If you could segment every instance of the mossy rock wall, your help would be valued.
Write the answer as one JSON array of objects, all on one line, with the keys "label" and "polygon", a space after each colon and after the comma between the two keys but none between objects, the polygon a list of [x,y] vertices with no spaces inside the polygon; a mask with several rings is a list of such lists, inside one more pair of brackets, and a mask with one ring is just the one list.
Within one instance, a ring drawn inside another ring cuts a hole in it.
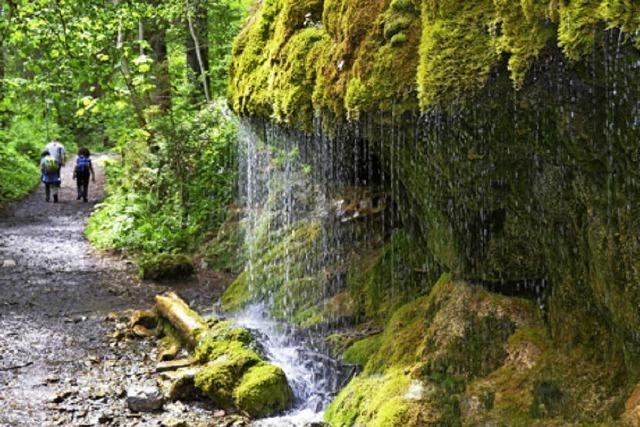
[{"label": "mossy rock wall", "polygon": [[[396,223],[413,242],[403,246],[383,232],[387,245],[370,245],[349,263],[344,289],[358,318],[385,322],[399,305],[430,292],[434,272],[449,271],[462,280],[497,288],[508,295],[535,293],[548,319],[550,345],[577,360],[595,364],[619,380],[607,384],[612,397],[640,379],[640,240],[640,127],[639,8],[632,2],[620,0],[513,2],[498,0],[432,0],[310,1],[263,0],[236,42],[228,97],[234,109],[242,115],[270,119],[285,127],[307,130],[306,136],[290,132],[295,141],[316,144],[318,156],[327,161],[325,148],[339,141],[357,151],[362,144],[386,177],[381,181],[391,195]],[[387,247],[407,259],[405,267],[390,263],[391,270],[405,273],[395,293],[385,294]],[[555,392],[555,382],[537,376],[537,394],[521,415],[526,420],[541,414],[535,406]],[[468,408],[491,404],[483,396],[471,399]],[[368,352],[356,357],[371,364],[377,359]],[[464,419],[485,419],[470,409]],[[589,416],[603,420],[604,412],[592,409]],[[448,394],[455,394],[460,385],[454,381]],[[321,280],[309,284],[308,290],[328,282]],[[617,405],[610,406],[614,418]]]},{"label": "mossy rock wall", "polygon": [[548,290],[547,307],[554,340],[570,347],[577,343],[589,343],[608,365],[624,370],[630,378],[638,378],[640,362],[639,260],[639,208],[640,122],[637,103],[640,74],[637,29],[640,18],[637,6],[627,1],[534,2],[478,1],[308,1],[264,0],[236,41],[229,95],[234,110],[244,115],[257,115],[310,130],[314,114],[338,119],[323,124],[330,133],[339,133],[340,119],[351,118],[360,137],[366,139],[392,179],[391,187],[407,228],[416,231],[440,268],[475,282],[512,284],[514,289],[528,282]]},{"label": "mossy rock wall", "polygon": [[515,2],[503,0],[368,0],[364,1],[312,0],[263,0],[234,44],[229,97],[235,110],[244,114],[264,116],[292,124],[308,126],[315,110],[325,109],[339,116],[357,116],[360,112],[378,110],[398,112],[424,110],[458,101],[486,85],[493,71],[506,58],[509,76],[515,88],[522,86],[529,70],[547,45],[557,45],[567,60],[578,61],[588,57],[605,27],[626,30],[625,42],[640,46],[640,39],[636,30],[640,22],[640,11],[628,0],[557,1],[553,0]]}]

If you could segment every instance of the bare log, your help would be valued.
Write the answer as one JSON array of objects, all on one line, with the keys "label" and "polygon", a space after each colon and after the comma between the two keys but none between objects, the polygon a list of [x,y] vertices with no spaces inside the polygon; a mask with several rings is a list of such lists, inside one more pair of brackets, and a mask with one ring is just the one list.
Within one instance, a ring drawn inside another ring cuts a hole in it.
[{"label": "bare log", "polygon": [[192,346],[196,346],[198,332],[203,330],[207,327],[205,322],[199,314],[193,310],[177,295],[173,292],[156,296],[156,307],[159,313],[171,323],[185,340]]}]

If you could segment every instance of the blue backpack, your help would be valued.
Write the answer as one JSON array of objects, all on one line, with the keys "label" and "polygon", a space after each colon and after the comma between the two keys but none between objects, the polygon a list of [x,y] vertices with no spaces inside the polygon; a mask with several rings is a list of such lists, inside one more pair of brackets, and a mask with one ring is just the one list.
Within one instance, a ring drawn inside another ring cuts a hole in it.
[{"label": "blue backpack", "polygon": [[76,163],[76,173],[80,175],[86,175],[89,173],[91,164],[91,159],[88,157],[82,156],[78,156]]}]

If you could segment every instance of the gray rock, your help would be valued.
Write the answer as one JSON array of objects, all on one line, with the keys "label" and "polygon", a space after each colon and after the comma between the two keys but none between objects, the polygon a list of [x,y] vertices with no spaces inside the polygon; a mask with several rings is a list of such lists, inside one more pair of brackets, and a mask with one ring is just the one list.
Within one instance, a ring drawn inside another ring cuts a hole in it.
[{"label": "gray rock", "polygon": [[151,385],[145,385],[143,386],[134,386],[127,390],[127,400],[126,398],[127,405],[132,412],[150,412],[160,410],[164,404],[165,401],[163,396],[157,386]]},{"label": "gray rock", "polygon": [[184,401],[190,401],[194,399],[197,394],[197,392],[194,381],[196,374],[199,372],[200,368],[196,367],[192,367],[188,368],[184,368],[173,371],[168,371],[162,372],[158,381],[159,381],[163,394],[168,401],[175,401],[179,400]]},{"label": "gray rock", "polygon": [[9,259],[5,259],[4,261],[3,259],[2,266],[4,268],[11,268],[16,267],[17,264],[15,260]]},{"label": "gray rock", "polygon": [[163,420],[161,424],[161,427],[188,427],[188,423],[183,420],[181,420],[174,418],[166,418],[168,419]]}]

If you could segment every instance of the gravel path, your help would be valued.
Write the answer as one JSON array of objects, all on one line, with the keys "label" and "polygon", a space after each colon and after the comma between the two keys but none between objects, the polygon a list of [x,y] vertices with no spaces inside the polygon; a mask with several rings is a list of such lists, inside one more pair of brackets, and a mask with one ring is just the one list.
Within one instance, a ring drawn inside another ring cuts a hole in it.
[{"label": "gravel path", "polygon": [[[204,404],[167,404],[163,412],[138,414],[129,411],[125,402],[127,388],[132,385],[152,381],[155,356],[153,345],[150,341],[114,341],[107,338],[115,323],[106,321],[107,313],[151,306],[153,294],[166,290],[169,286],[139,281],[134,277],[131,263],[94,253],[82,233],[90,212],[105,193],[103,169],[97,166],[97,184],[91,184],[89,203],[77,202],[70,167],[63,168],[63,183],[58,204],[44,202],[44,188],[38,188],[29,198],[0,210],[0,426],[169,425],[176,419],[188,421],[188,425],[211,425],[211,409]],[[200,307],[208,305],[221,286],[215,280],[205,279],[170,284],[185,298]],[[94,163],[99,166],[101,158],[94,155]]]}]

